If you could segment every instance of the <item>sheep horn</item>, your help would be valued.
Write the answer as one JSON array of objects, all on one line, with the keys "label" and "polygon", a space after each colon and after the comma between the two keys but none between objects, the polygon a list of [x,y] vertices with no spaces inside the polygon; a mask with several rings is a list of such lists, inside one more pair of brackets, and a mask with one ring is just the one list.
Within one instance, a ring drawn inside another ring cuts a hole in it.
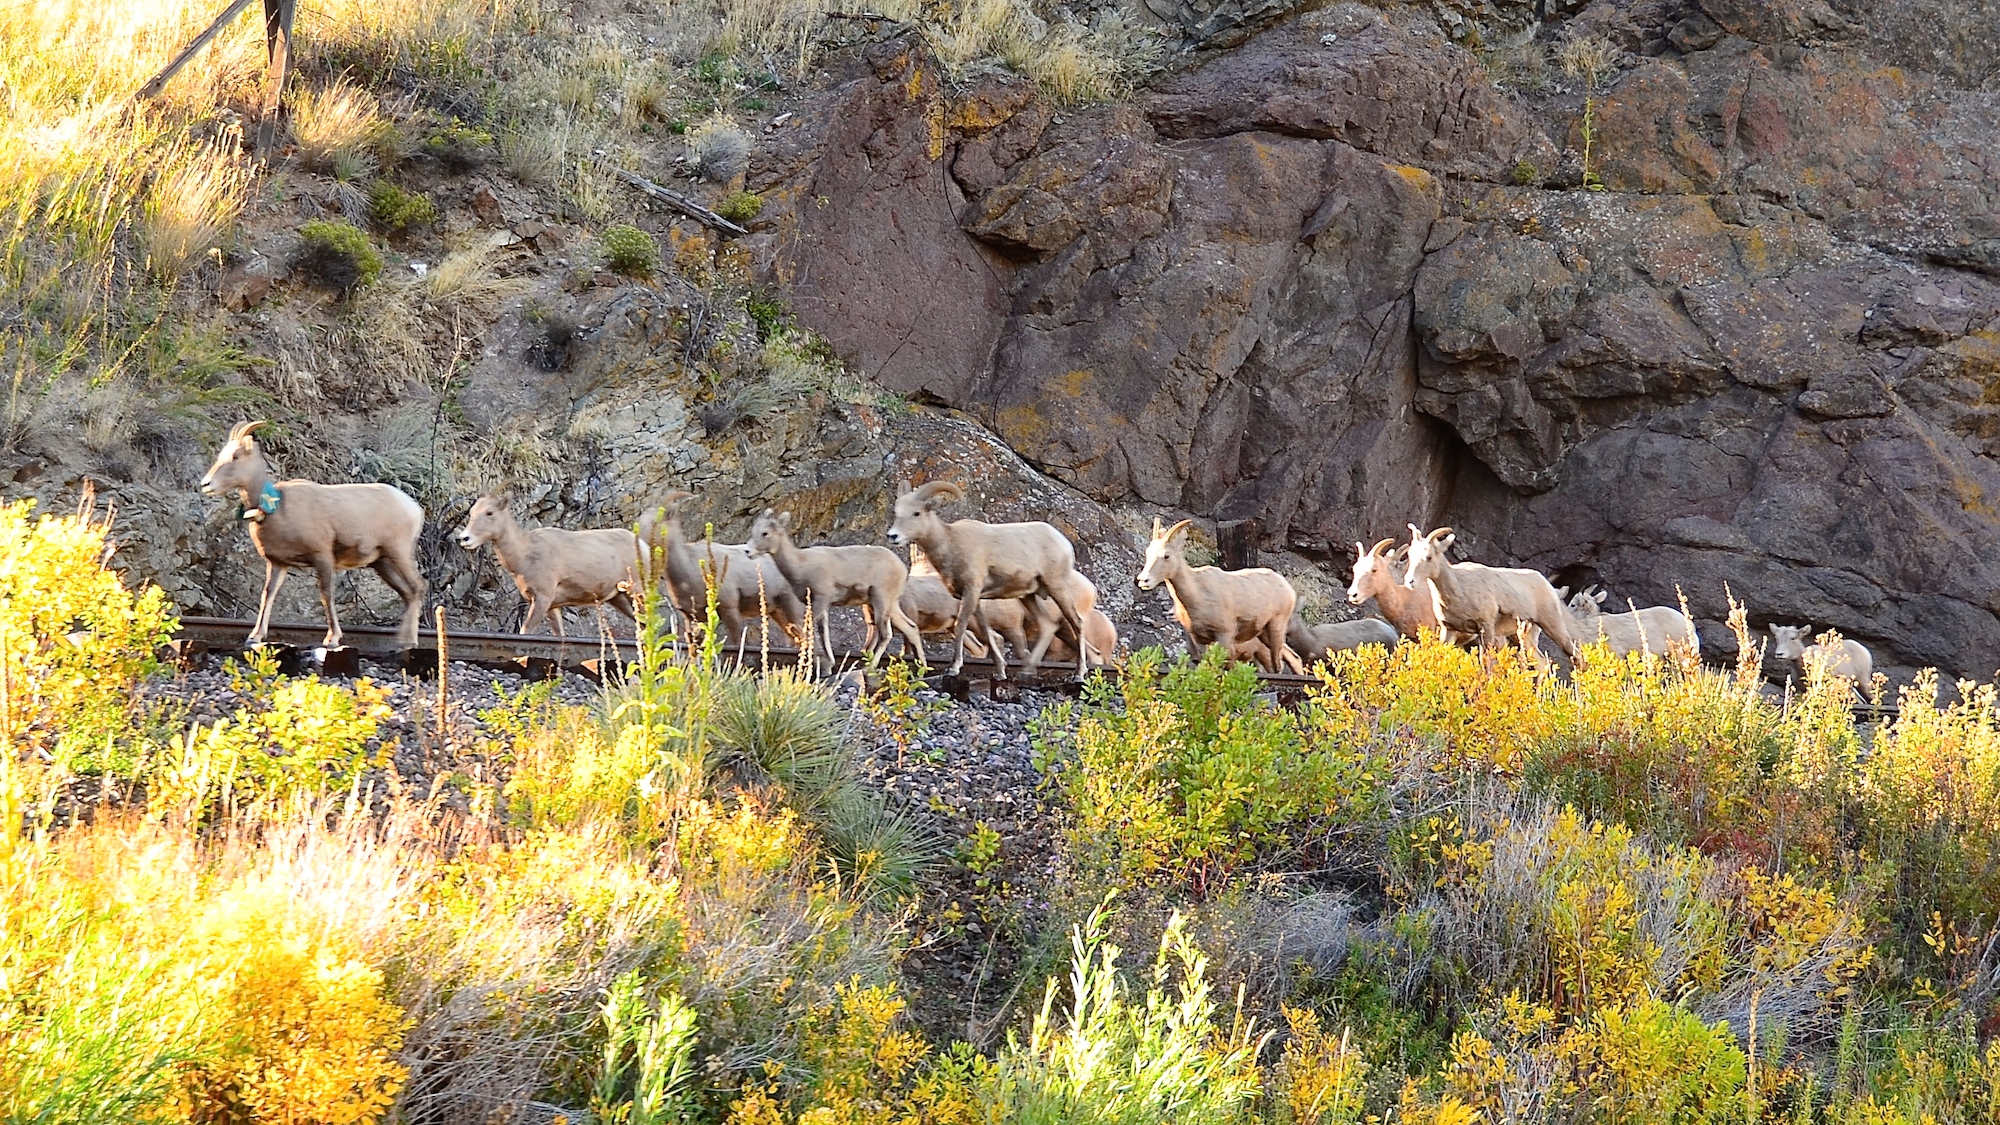
[{"label": "sheep horn", "polygon": [[[1372,555],[1383,556],[1393,549],[1394,543],[1393,538],[1384,538],[1366,553]],[[1357,549],[1360,545],[1357,541]]]},{"label": "sheep horn", "polygon": [[917,499],[927,504],[934,504],[944,500],[963,499],[965,494],[963,489],[955,483],[947,481],[933,481],[920,486],[916,491]]},{"label": "sheep horn", "polygon": [[1431,534],[1427,537],[1433,541],[1452,535],[1452,528],[1448,527],[1442,527],[1430,533]]},{"label": "sheep horn", "polygon": [[241,422],[235,425],[232,429],[230,437],[233,442],[251,434],[261,428],[268,427],[271,423],[267,420],[257,420]]},{"label": "sheep horn", "polygon": [[1167,530],[1165,534],[1165,538],[1171,538],[1177,535],[1184,534],[1191,526],[1193,521],[1190,519],[1184,519],[1179,521]]}]

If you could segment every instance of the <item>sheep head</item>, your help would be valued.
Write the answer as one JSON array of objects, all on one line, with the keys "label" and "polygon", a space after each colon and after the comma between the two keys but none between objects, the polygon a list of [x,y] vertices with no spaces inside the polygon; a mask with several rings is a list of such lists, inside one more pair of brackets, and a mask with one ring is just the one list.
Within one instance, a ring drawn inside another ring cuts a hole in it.
[{"label": "sheep head", "polygon": [[210,495],[235,495],[246,501],[264,477],[269,476],[269,468],[253,435],[255,431],[269,425],[268,421],[240,422],[235,426],[200,483],[201,492]]},{"label": "sheep head", "polygon": [[1772,625],[1768,627],[1774,641],[1774,654],[1781,659],[1798,660],[1803,656],[1807,642],[1812,634],[1810,625],[1803,627]]},{"label": "sheep head", "polygon": [[1365,548],[1358,540],[1355,544],[1357,556],[1348,593],[1350,602],[1358,606],[1396,582],[1393,572],[1393,540],[1384,538],[1371,548]]},{"label": "sheep head", "polygon": [[1186,565],[1184,557],[1188,531],[1192,524],[1192,520],[1182,520],[1168,528],[1163,528],[1161,521],[1156,517],[1144,564],[1136,582],[1141,590],[1153,590]]},{"label": "sheep head", "polygon": [[462,547],[468,550],[476,550],[481,546],[501,539],[515,522],[510,510],[510,501],[505,495],[487,495],[479,498],[472,507],[464,527],[457,532],[455,538]]},{"label": "sheep head", "polygon": [[1448,549],[1455,541],[1455,535],[1450,528],[1438,528],[1427,535],[1411,523],[1412,541],[1409,548],[1408,563],[1403,584],[1412,587],[1441,573],[1449,564],[1447,556]]},{"label": "sheep head", "polygon": [[768,507],[754,522],[747,545],[753,555],[772,555],[790,544],[791,512],[778,513]]},{"label": "sheep head", "polygon": [[946,502],[963,498],[965,494],[961,487],[949,481],[933,481],[912,489],[906,481],[894,505],[892,523],[886,535],[890,543],[898,547],[922,542],[942,533],[943,522],[936,509]]}]

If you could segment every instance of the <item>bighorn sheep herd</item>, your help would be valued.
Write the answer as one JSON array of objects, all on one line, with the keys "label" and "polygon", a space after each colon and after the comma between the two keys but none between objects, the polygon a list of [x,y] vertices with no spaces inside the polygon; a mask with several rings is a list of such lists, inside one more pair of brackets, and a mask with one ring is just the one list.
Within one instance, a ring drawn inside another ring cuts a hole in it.
[{"label": "bighorn sheep herd", "polygon": [[[899,635],[908,653],[923,664],[922,635],[948,636],[954,650],[950,672],[988,654],[1004,678],[1010,647],[1029,676],[1049,657],[1097,668],[1112,659],[1121,641],[1068,537],[1048,522],[994,523],[942,515],[966,494],[956,483],[936,481],[899,490],[886,540],[911,552],[910,566],[888,546],[798,545],[790,513],[765,509],[743,545],[687,540],[678,511],[692,493],[674,491],[642,514],[633,529],[523,528],[504,494],[479,497],[455,539],[470,552],[489,544],[527,603],[523,634],[546,622],[564,636],[563,609],[607,604],[636,620],[635,598],[649,583],[693,628],[709,620],[709,606],[727,643],[745,644],[751,622],[766,622],[797,643],[833,651],[826,622],[835,607],[860,607],[871,657],[882,657]],[[1229,570],[1187,562],[1190,519],[1166,527],[1157,518],[1136,583],[1140,591],[1166,587],[1176,619],[1195,648],[1215,645],[1270,672],[1317,662],[1334,652],[1437,633],[1456,643],[1495,647],[1510,637],[1533,657],[1544,634],[1571,660],[1589,659],[1582,646],[1601,643],[1610,654],[1700,652],[1699,636],[1682,610],[1657,606],[1605,613],[1605,591],[1556,589],[1539,571],[1448,559],[1457,536],[1449,527],[1426,532],[1412,523],[1409,545],[1356,543],[1348,600],[1357,607],[1373,600],[1382,617],[1309,626],[1298,613],[1298,595],[1287,578],[1268,568]],[[338,570],[372,567],[405,602],[398,640],[413,648],[428,585],[415,564],[425,513],[414,499],[390,485],[277,481],[254,435],[266,422],[237,424],[201,482],[203,492],[232,498],[267,571],[250,645],[265,640],[276,596],[290,568],[313,568],[328,621],[325,645],[340,645],[333,581]],[[1775,656],[1868,687],[1872,676],[1871,654],[1855,640],[1811,642],[1813,629],[1772,625]]]}]

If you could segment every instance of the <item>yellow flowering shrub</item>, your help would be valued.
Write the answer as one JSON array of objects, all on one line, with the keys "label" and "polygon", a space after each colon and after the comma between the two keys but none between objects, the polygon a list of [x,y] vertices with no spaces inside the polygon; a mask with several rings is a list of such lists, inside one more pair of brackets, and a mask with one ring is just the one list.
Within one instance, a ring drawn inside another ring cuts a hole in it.
[{"label": "yellow flowering shrub", "polygon": [[168,638],[176,623],[163,593],[156,586],[130,590],[108,564],[114,551],[108,523],[86,507],[76,516],[31,518],[33,501],[0,504],[0,741],[17,748],[93,751],[126,726],[133,704],[130,687],[156,667],[154,652]]},{"label": "yellow flowering shrub", "polygon": [[253,801],[282,802],[296,798],[313,798],[352,786],[367,766],[384,760],[384,747],[372,752],[368,744],[393,712],[385,689],[364,678],[350,688],[309,677],[276,682],[252,707],[239,708],[234,717],[173,736],[146,769],[151,810],[196,819],[217,808],[229,809]]},{"label": "yellow flowering shrub", "polygon": [[395,1058],[408,1023],[400,1009],[383,997],[381,972],[328,946],[289,932],[240,936],[232,986],[224,993],[222,1023],[231,1036],[218,1058],[193,1067],[186,1081],[186,1105],[190,1121],[218,1125],[370,1125],[383,1119],[408,1073]]}]

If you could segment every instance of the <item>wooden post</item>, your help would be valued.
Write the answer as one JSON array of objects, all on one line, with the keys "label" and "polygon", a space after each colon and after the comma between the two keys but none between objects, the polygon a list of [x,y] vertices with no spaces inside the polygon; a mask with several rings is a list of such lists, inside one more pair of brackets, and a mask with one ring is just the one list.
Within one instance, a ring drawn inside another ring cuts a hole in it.
[{"label": "wooden post", "polygon": [[1260,564],[1257,543],[1257,523],[1253,518],[1217,523],[1217,539],[1222,568],[1226,570],[1241,570],[1255,568]]},{"label": "wooden post", "polygon": [[226,25],[250,5],[251,0],[234,0],[231,4],[202,32],[168,63],[166,67],[145,84],[139,91],[137,96],[142,99],[150,99],[158,96],[174,75],[221,32]]},{"label": "wooden post", "polygon": [[263,0],[267,45],[267,69],[261,116],[256,135],[254,152],[258,160],[268,160],[275,144],[284,84],[288,72],[291,43],[297,0]]}]

